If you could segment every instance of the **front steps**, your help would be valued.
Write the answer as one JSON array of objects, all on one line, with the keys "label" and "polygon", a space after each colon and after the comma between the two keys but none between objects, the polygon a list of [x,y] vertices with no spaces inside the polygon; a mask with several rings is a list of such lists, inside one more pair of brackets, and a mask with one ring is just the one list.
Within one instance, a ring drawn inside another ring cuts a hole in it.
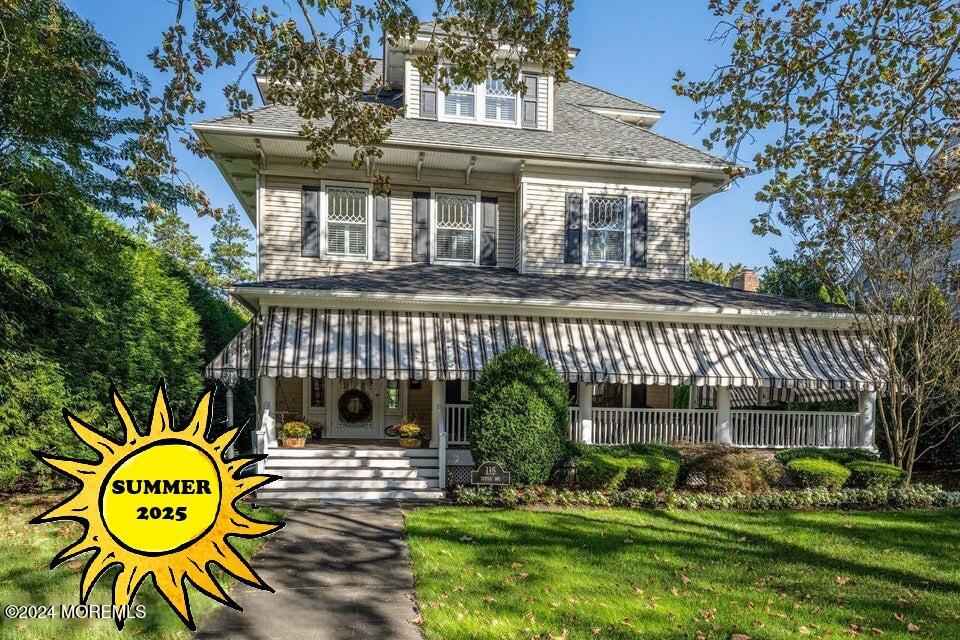
[{"label": "front steps", "polygon": [[257,500],[280,500],[303,499],[323,501],[429,500],[437,500],[443,498],[443,491],[439,487],[439,469],[438,452],[434,449],[407,449],[385,446],[367,447],[360,445],[331,445],[313,448],[293,449],[278,448],[269,450],[264,472],[282,477],[257,492]]}]

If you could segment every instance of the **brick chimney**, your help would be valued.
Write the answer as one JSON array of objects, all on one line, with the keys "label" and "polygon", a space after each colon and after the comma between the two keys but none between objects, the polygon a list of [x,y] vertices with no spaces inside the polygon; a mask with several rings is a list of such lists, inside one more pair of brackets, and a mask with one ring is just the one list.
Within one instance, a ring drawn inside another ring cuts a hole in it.
[{"label": "brick chimney", "polygon": [[745,269],[731,281],[731,287],[737,289],[749,292],[757,292],[760,284],[760,280],[759,277],[753,269]]}]

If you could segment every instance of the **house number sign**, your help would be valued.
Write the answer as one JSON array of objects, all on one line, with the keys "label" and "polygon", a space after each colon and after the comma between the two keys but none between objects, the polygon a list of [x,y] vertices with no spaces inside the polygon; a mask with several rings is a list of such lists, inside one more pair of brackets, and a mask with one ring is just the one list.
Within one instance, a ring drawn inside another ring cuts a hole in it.
[{"label": "house number sign", "polygon": [[483,463],[476,469],[471,472],[471,483],[476,485],[497,486],[506,486],[510,484],[510,473],[504,470],[503,466],[496,462],[487,461]]}]

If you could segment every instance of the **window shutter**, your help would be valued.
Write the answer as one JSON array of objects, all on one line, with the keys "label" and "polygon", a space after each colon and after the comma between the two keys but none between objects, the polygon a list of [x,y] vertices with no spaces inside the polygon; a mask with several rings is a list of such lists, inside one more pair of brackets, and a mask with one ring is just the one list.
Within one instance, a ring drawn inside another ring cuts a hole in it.
[{"label": "window shutter", "polygon": [[538,79],[536,75],[528,74],[524,74],[523,79],[526,90],[522,99],[522,127],[536,129],[538,125],[537,119],[538,109]]},{"label": "window shutter", "polygon": [[301,255],[309,257],[319,257],[319,201],[320,187],[306,186],[302,188],[301,201]]},{"label": "window shutter", "polygon": [[374,196],[373,239],[373,259],[379,261],[389,261],[390,257],[390,237],[389,196],[381,195]]},{"label": "window shutter", "polygon": [[566,217],[565,250],[564,262],[570,264],[581,264],[582,239],[583,198],[582,193],[572,192],[566,195]]},{"label": "window shutter", "polygon": [[493,197],[481,197],[480,256],[480,265],[497,265],[497,221],[498,205],[497,198]]},{"label": "window shutter", "polygon": [[413,197],[412,246],[412,261],[417,262],[429,262],[430,230],[429,214],[430,206],[430,193],[414,193]]},{"label": "window shutter", "polygon": [[645,248],[647,233],[647,199],[631,198],[631,231],[630,235],[631,241],[631,265],[643,267],[647,265]]},{"label": "window shutter", "polygon": [[437,119],[437,88],[435,80],[431,81],[421,76],[420,85],[420,118]]}]

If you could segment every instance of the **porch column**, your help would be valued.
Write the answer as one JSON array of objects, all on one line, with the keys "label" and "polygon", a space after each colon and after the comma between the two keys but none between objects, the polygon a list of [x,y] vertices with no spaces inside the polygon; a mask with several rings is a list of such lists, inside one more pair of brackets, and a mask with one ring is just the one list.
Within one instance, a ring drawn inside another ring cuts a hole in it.
[{"label": "porch column", "polygon": [[[233,391],[233,384],[227,384],[225,395],[227,428],[231,430],[234,426],[234,414]],[[229,459],[234,457],[235,446],[233,442],[227,447],[226,455]]]},{"label": "porch column", "polygon": [[859,416],[859,429],[860,441],[856,444],[860,447],[872,450],[876,450],[875,439],[875,408],[877,396],[876,391],[862,391],[858,393]]},{"label": "porch column", "polygon": [[716,440],[718,444],[729,445],[733,444],[731,415],[730,412],[730,391],[729,387],[721,386],[717,386],[717,425]]},{"label": "porch column", "polygon": [[594,440],[592,410],[592,398],[594,391],[594,385],[586,383],[578,383],[579,428],[581,443],[593,444]]},{"label": "porch column", "polygon": [[429,447],[438,449],[439,489],[446,489],[446,473],[447,435],[444,404],[445,384],[442,380],[433,380],[431,391],[431,437]]},{"label": "porch column", "polygon": [[261,417],[260,428],[265,438],[265,443],[268,448],[277,446],[277,432],[275,420],[276,412],[276,387],[277,379],[274,377],[268,377],[264,376],[259,379],[260,387],[260,406],[259,406]]}]

